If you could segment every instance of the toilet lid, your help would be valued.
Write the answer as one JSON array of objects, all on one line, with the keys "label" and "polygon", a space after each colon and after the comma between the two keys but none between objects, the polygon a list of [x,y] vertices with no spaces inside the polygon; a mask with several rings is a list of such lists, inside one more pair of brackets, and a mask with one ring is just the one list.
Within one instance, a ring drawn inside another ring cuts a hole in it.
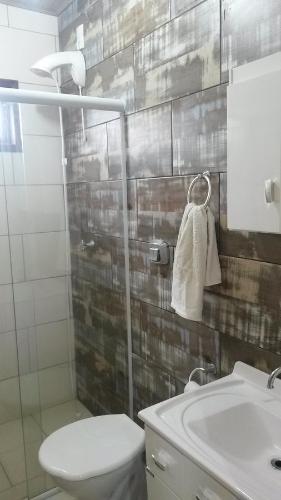
[{"label": "toilet lid", "polygon": [[75,481],[86,479],[107,473],[127,463],[144,449],[144,431],[129,418],[123,414],[118,415],[108,415],[84,419],[63,427],[49,436],[43,443],[39,451],[39,460],[42,467],[52,475],[68,480]]}]

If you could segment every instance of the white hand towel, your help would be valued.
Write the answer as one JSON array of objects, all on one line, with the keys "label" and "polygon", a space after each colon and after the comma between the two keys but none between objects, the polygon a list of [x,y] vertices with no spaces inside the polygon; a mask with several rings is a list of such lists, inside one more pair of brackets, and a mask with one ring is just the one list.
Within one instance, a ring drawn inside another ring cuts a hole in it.
[{"label": "white hand towel", "polygon": [[187,319],[198,321],[202,321],[203,297],[204,285],[212,285],[221,282],[221,276],[217,248],[215,230],[214,218],[209,209],[206,210],[203,205],[198,206],[190,202],[186,207],[183,216],[179,232],[174,261],[173,272],[172,295],[172,306],[179,315]]}]

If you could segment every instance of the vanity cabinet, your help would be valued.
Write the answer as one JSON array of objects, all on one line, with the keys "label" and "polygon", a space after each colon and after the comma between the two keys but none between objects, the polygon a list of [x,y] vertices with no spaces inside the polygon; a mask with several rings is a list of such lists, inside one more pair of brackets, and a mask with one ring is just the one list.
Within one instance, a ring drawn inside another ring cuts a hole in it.
[{"label": "vanity cabinet", "polygon": [[146,440],[147,483],[148,487],[148,500],[238,500],[238,497],[235,496],[208,474],[181,453],[155,432],[146,426],[145,432]]}]

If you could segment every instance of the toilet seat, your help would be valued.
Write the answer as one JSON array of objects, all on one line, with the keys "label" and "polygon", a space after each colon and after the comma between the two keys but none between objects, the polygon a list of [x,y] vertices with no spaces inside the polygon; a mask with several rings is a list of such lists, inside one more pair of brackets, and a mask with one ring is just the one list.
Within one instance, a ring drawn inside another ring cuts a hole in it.
[{"label": "toilet seat", "polygon": [[108,473],[126,464],[135,458],[144,448],[144,431],[123,413],[119,415],[109,415],[87,418],[65,426],[52,434],[42,443],[39,453],[39,460],[42,467],[50,474],[72,482],[87,479]]}]

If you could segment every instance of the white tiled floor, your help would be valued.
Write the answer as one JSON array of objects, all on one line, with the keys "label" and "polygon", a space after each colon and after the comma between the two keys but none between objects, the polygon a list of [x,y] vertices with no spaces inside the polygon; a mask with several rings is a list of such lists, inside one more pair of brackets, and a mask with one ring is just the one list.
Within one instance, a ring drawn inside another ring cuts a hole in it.
[{"label": "white tiled floor", "polygon": [[[51,478],[48,477],[40,467],[38,461],[38,450],[42,441],[48,435],[64,425],[91,416],[90,412],[77,400],[72,400],[67,402],[47,409],[38,414],[31,415],[24,418],[22,428],[22,421],[19,419],[0,425],[0,500],[20,500],[27,496],[34,497],[54,487]],[[51,500],[71,500],[71,497],[61,492],[54,495],[50,494]],[[27,475],[28,481],[28,486],[26,489],[25,479]]]}]

